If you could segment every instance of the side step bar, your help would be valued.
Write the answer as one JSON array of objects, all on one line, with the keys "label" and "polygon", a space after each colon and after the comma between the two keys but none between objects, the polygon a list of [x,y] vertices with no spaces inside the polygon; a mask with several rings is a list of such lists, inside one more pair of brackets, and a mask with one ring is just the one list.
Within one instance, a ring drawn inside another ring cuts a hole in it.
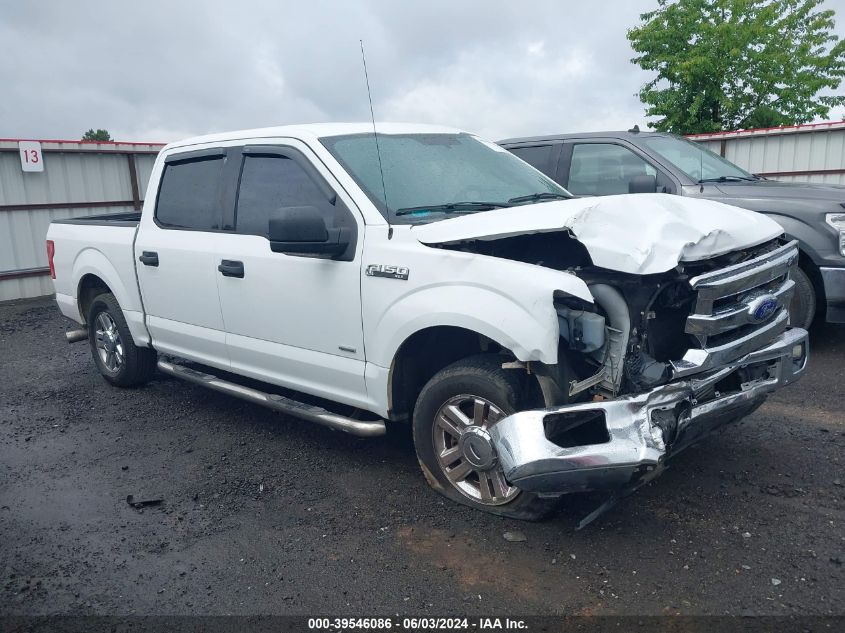
[{"label": "side step bar", "polygon": [[385,435],[386,430],[383,420],[368,421],[355,419],[330,412],[322,408],[299,402],[283,396],[264,392],[237,384],[187,367],[159,360],[157,364],[159,370],[166,374],[285,413],[298,418],[361,437],[373,437]]}]

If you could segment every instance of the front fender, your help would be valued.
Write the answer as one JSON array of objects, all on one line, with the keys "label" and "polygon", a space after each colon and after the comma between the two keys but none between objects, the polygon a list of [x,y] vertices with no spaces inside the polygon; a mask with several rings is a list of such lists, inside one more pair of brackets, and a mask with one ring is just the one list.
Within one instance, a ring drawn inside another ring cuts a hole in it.
[{"label": "front fender", "polygon": [[[552,364],[556,362],[557,352],[558,325],[550,293],[546,298],[546,306],[538,306],[533,314],[516,303],[486,288],[445,286],[428,288],[412,295],[391,307],[378,326],[381,331],[390,332],[390,336],[380,339],[384,347],[373,349],[377,364],[387,367],[402,343],[415,333],[429,327],[444,326],[453,326],[476,332],[487,337],[513,352],[519,360],[536,360]],[[462,305],[477,306],[479,311],[476,315],[460,309]]]},{"label": "front fender", "polygon": [[[574,275],[529,264],[471,254],[440,251],[440,263],[448,265],[448,276],[435,269],[418,269],[417,283],[392,296],[365,290],[364,294],[373,301],[365,300],[364,306],[376,308],[365,318],[368,361],[388,368],[401,344],[416,332],[430,327],[452,326],[474,331],[491,339],[510,351],[520,360],[553,364],[557,362],[559,329],[553,299],[556,290],[592,302],[592,297],[585,283]],[[382,279],[366,278],[365,283],[387,290],[398,287],[395,282]]]},{"label": "front fender", "polygon": [[788,239],[798,240],[800,249],[817,265],[823,265],[824,257],[835,251],[834,246],[837,242],[838,237],[833,230],[824,221],[824,216],[814,217],[808,222],[802,219],[776,213],[768,213],[769,217],[776,221],[783,227]]}]

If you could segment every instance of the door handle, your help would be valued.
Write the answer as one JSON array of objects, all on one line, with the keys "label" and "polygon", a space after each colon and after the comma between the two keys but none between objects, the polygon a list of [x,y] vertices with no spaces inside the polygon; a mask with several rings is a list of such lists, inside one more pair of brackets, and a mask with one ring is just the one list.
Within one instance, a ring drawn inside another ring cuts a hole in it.
[{"label": "door handle", "polygon": [[159,260],[157,252],[143,251],[139,257],[139,261],[147,266],[159,267]]},{"label": "door handle", "polygon": [[227,277],[244,278],[244,267],[243,262],[232,260],[222,260],[217,270],[222,273],[222,275]]}]

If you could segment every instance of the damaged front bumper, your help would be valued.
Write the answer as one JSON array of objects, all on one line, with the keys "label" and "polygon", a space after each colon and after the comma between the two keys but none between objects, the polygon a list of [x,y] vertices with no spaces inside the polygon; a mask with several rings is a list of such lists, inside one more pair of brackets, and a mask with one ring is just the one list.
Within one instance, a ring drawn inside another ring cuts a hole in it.
[{"label": "damaged front bumper", "polygon": [[714,371],[662,386],[642,394],[611,400],[519,412],[501,420],[489,430],[507,481],[523,490],[554,495],[593,490],[615,490],[631,486],[683,449],[723,425],[749,414],[761,404],[769,393],[798,379],[805,369],[808,355],[807,331],[792,327],[769,345]]}]

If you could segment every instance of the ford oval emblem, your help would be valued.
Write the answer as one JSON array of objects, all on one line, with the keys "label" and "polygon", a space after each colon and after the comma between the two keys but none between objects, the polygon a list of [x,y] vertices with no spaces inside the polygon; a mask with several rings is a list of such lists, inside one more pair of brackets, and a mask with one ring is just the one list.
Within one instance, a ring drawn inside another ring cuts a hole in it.
[{"label": "ford oval emblem", "polygon": [[756,298],[750,302],[747,313],[752,321],[760,323],[770,318],[780,307],[780,301],[773,295],[767,294]]}]

